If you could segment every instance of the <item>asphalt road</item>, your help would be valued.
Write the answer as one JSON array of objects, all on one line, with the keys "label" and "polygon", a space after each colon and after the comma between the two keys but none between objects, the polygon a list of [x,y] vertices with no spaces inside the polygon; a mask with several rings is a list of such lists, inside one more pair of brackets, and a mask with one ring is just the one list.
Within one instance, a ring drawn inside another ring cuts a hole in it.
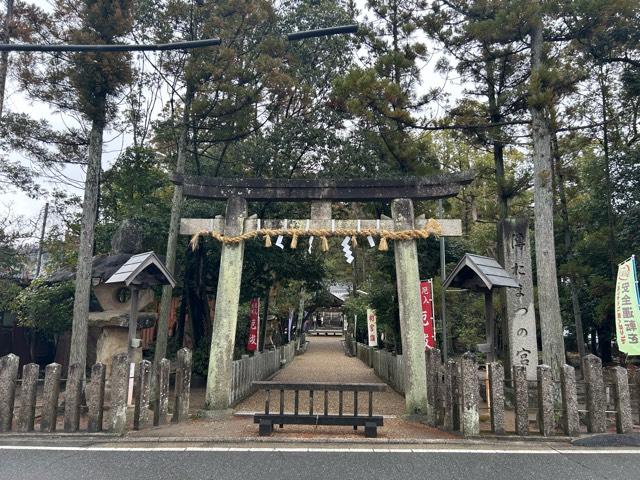
[{"label": "asphalt road", "polygon": [[189,479],[243,480],[332,479],[365,480],[408,479],[520,480],[537,479],[640,479],[640,449],[575,451],[554,449],[484,450],[461,448],[439,449],[405,449],[398,451],[345,449],[298,451],[288,449],[240,448],[226,452],[224,448],[167,448],[163,449],[137,448],[124,450],[99,447],[36,447],[0,446],[0,479],[5,480],[92,480],[115,479],[140,480]]}]

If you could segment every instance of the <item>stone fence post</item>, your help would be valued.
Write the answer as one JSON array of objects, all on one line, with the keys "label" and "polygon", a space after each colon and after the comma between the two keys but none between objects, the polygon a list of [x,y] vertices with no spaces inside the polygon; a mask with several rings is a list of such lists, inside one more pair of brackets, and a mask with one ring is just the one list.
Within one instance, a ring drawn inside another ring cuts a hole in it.
[{"label": "stone fence post", "polygon": [[538,424],[541,435],[546,437],[551,436],[555,428],[554,409],[554,388],[551,367],[547,365],[538,365],[537,370],[538,405]]},{"label": "stone fence post", "polygon": [[606,403],[602,364],[601,359],[594,355],[590,354],[585,356],[582,360],[584,380],[586,384],[586,395],[588,414],[588,422],[587,426],[590,433],[604,433],[606,430]]},{"label": "stone fence post", "polygon": [[190,392],[190,387],[192,363],[192,352],[187,348],[183,348],[177,352],[177,360],[175,386],[175,405],[172,420],[172,422],[177,423],[187,419],[189,414]]},{"label": "stone fence post", "polygon": [[88,432],[101,432],[103,428],[104,396],[105,390],[106,368],[104,364],[98,362],[92,366],[90,381],[86,389],[87,393],[88,419]]},{"label": "stone fence post", "polygon": [[19,365],[19,357],[13,354],[9,354],[0,358],[0,432],[9,432],[12,426],[15,395]]},{"label": "stone fence post", "polygon": [[32,363],[24,365],[23,370],[21,390],[21,404],[19,413],[17,419],[17,423],[18,431],[23,432],[30,432],[34,430],[37,384],[39,373],[39,365]]},{"label": "stone fence post", "polygon": [[426,369],[427,397],[430,408],[427,411],[427,423],[433,427],[437,426],[437,419],[439,407],[439,380],[441,360],[439,349],[434,348],[432,349],[427,349],[425,353]]},{"label": "stone fence post", "polygon": [[475,356],[471,352],[467,352],[462,356],[461,365],[461,371],[462,411],[462,432],[465,437],[478,436],[480,432],[479,427],[479,418],[478,403],[479,391],[477,367]]},{"label": "stone fence post", "polygon": [[612,369],[614,375],[613,376],[615,394],[616,416],[616,427],[617,433],[621,434],[630,433],[633,429],[633,422],[631,414],[631,404],[628,377],[627,371],[625,368],[617,366]]},{"label": "stone fence post", "polygon": [[110,381],[111,395],[111,413],[110,430],[115,433],[122,434],[127,430],[127,407],[129,375],[129,361],[127,353],[122,353],[113,355]]},{"label": "stone fence post", "polygon": [[515,424],[516,434],[522,436],[528,435],[528,388],[526,367],[522,365],[514,365],[512,368],[512,373],[513,385],[515,396]]},{"label": "stone fence post", "polygon": [[459,415],[454,414],[459,402],[456,399],[454,386],[455,386],[457,367],[455,360],[449,359],[446,364],[443,389],[444,391],[444,411],[443,428],[447,431],[452,431],[459,428],[459,419],[457,425],[454,419]]},{"label": "stone fence post", "polygon": [[505,433],[504,424],[505,411],[504,386],[504,366],[499,362],[491,362],[489,366],[490,399],[491,419],[491,431],[497,435],[502,435]]},{"label": "stone fence post", "polygon": [[56,429],[58,404],[59,400],[60,384],[62,365],[55,363],[51,363],[45,367],[45,376],[43,392],[43,409],[40,424],[40,430],[47,433],[54,432]]},{"label": "stone fence post", "polygon": [[84,372],[80,363],[76,363],[69,366],[68,375],[65,388],[64,432],[75,432],[79,430],[80,414],[80,406],[82,394],[82,384],[84,377]]},{"label": "stone fence post", "polygon": [[158,374],[155,405],[153,422],[154,426],[163,425],[167,423],[169,396],[169,387],[170,361],[164,357],[160,362]]},{"label": "stone fence post", "polygon": [[138,382],[136,392],[133,426],[134,430],[138,430],[148,425],[150,418],[150,389],[152,365],[148,360],[143,360],[139,363]]},{"label": "stone fence post", "polygon": [[574,367],[565,364],[561,370],[562,405],[563,409],[563,427],[564,433],[568,436],[577,436],[580,432],[578,406],[575,373]]}]

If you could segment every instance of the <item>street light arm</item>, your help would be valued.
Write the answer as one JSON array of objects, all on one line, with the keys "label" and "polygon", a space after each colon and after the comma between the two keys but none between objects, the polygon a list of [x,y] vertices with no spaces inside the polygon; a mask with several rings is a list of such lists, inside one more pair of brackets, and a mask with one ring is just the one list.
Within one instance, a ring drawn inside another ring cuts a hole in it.
[{"label": "street light arm", "polygon": [[339,34],[357,33],[358,29],[358,24],[352,24],[350,25],[344,25],[335,27],[331,27],[313,30],[303,31],[286,34],[289,41],[295,41],[310,38],[328,36]]},{"label": "street light arm", "polygon": [[23,52],[27,51],[38,52],[110,52],[133,51],[154,51],[177,50],[183,50],[220,45],[221,40],[218,38],[157,44],[108,44],[86,45],[58,44],[0,44],[0,52],[5,51],[10,51]]}]

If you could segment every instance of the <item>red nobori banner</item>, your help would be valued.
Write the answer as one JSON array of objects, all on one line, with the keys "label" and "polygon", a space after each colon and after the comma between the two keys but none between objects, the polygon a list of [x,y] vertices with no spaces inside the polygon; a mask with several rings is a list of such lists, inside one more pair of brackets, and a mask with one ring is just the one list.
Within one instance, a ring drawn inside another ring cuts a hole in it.
[{"label": "red nobori banner", "polygon": [[249,333],[247,345],[247,351],[255,351],[258,349],[259,327],[259,314],[260,298],[255,298],[250,301],[250,311],[249,318],[250,316]]},{"label": "red nobori banner", "polygon": [[433,287],[432,280],[420,281],[420,291],[421,299],[422,317],[423,329],[424,333],[425,349],[430,349],[435,347],[434,309],[433,302]]}]

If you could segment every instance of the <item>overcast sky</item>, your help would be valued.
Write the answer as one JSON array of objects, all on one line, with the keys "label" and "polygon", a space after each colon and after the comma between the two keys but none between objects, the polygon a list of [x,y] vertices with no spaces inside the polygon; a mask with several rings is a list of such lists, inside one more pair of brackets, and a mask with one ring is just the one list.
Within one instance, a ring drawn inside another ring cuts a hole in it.
[{"label": "overcast sky", "polygon": [[[36,118],[43,118],[56,128],[62,129],[66,127],[78,124],[75,118],[68,114],[55,112],[45,103],[31,101],[19,90],[9,74],[4,107],[7,111],[27,113]],[[0,217],[9,216],[21,216],[33,222],[37,221],[43,210],[44,204],[49,200],[46,193],[34,199],[21,192],[14,189],[0,192]],[[82,197],[84,176],[84,169],[75,165],[62,166],[59,177],[66,176],[66,182],[44,179],[39,179],[45,190],[49,192],[54,188],[62,189]],[[450,94],[457,95],[461,90],[461,86],[451,79],[445,79],[434,70],[437,58],[433,58],[421,68],[422,84],[424,91],[434,88],[445,88]],[[117,157],[131,142],[131,136],[127,134],[121,135],[116,132],[107,130],[105,136],[103,155],[103,168],[107,169]],[[36,0],[32,3],[46,9],[51,9],[50,3],[46,0]],[[444,113],[436,104],[432,113],[438,116]],[[20,159],[19,155],[14,152],[8,152],[11,159]],[[356,2],[361,6],[364,0]],[[55,222],[56,218],[50,219]]]}]

